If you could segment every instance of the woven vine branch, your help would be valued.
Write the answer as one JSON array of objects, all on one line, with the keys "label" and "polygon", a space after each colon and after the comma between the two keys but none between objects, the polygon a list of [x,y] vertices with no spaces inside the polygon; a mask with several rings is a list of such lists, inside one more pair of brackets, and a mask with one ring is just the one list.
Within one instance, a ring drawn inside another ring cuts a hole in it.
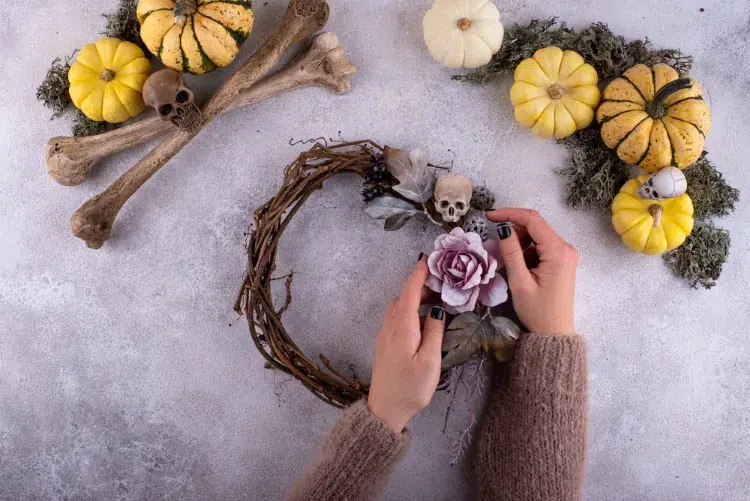
[{"label": "woven vine branch", "polygon": [[[351,172],[364,177],[365,170],[375,165],[384,148],[370,140],[360,140],[327,146],[316,142],[309,151],[301,153],[284,171],[283,183],[277,194],[253,213],[253,227],[247,243],[248,267],[235,304],[235,311],[246,316],[251,336],[257,348],[271,366],[296,378],[315,395],[328,404],[341,408],[364,397],[368,391],[368,385],[335,369],[324,355],[318,355],[319,363],[308,357],[296,344],[282,322],[282,316],[292,302],[291,288],[293,273],[274,278],[279,243],[286,228],[308,198],[316,191],[322,188],[325,181],[341,173]],[[272,298],[272,281],[285,279],[286,295],[283,304],[277,308]]]}]

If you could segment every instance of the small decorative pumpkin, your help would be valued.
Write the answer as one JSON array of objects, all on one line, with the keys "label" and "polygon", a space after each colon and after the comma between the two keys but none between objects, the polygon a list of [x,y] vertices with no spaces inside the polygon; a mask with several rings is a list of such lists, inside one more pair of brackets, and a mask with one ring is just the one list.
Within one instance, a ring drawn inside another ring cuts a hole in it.
[{"label": "small decorative pumpkin", "polygon": [[201,74],[226,66],[234,60],[242,44],[248,37],[252,29],[254,19],[250,0],[139,0],[137,7],[137,17],[141,25],[141,38],[150,51],[160,59],[165,66],[180,71]]},{"label": "small decorative pumpkin", "polygon": [[94,43],[85,45],[77,55],[76,61],[72,64],[68,73],[70,96],[75,106],[83,112],[91,120],[115,123],[123,122],[141,113],[146,107],[141,94],[144,83],[150,74],[150,64],[142,50],[135,44],[113,38],[103,38]]},{"label": "small decorative pumpkin", "polygon": [[476,68],[487,64],[495,53],[501,49],[504,32],[504,28],[500,21],[500,12],[490,0],[436,0],[425,15],[422,23],[425,42],[432,57],[448,68]]},{"label": "small decorative pumpkin", "polygon": [[612,222],[615,229],[627,246],[634,251],[652,255],[668,252],[680,246],[692,231],[694,223],[693,216],[693,204],[687,193],[674,198],[658,200],[640,198],[637,194],[638,187],[649,179],[649,174],[642,174],[638,178],[627,181],[613,201],[612,210]]},{"label": "small decorative pumpkin", "polygon": [[684,169],[696,161],[702,153],[706,136],[711,126],[711,113],[708,105],[701,97],[702,91],[700,83],[688,78],[680,78],[676,70],[665,64],[658,64],[651,68],[641,63],[627,70],[623,75],[609,83],[603,92],[603,101],[597,112],[597,120],[602,124],[601,135],[606,146],[617,151],[619,158],[628,163],[638,165],[650,173],[668,166]]},{"label": "small decorative pumpkin", "polygon": [[552,46],[536,50],[533,56],[522,61],[516,68],[514,75],[514,83],[510,91],[511,101],[515,108],[515,117],[521,125],[532,130],[535,134],[545,137],[565,138],[578,130],[586,127],[593,121],[595,109],[601,97],[598,85],[598,76],[593,66],[585,62],[579,54],[570,50],[564,51],[557,47]]}]

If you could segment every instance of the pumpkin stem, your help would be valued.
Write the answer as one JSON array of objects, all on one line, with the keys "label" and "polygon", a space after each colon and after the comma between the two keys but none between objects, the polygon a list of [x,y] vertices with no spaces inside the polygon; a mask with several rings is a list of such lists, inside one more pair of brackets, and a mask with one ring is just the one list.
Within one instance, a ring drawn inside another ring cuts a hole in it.
[{"label": "pumpkin stem", "polygon": [[692,80],[688,78],[680,78],[665,85],[657,92],[653,100],[648,104],[648,111],[651,116],[656,119],[663,117],[665,114],[664,101],[672,94],[680,90],[691,88],[693,85]]},{"label": "pumpkin stem", "polygon": [[113,79],[114,81],[115,75],[116,75],[114,71],[109,69],[105,69],[100,76],[100,79],[107,83],[112,81]]},{"label": "pumpkin stem", "polygon": [[653,218],[653,228],[657,228],[661,225],[664,209],[660,204],[653,204],[649,206],[648,211]]},{"label": "pumpkin stem", "polygon": [[550,98],[554,100],[559,99],[565,94],[565,90],[561,86],[557,84],[554,84],[548,88],[547,91]]},{"label": "pumpkin stem", "polygon": [[471,21],[466,18],[462,18],[458,21],[457,26],[458,26],[460,30],[465,31],[471,26]]},{"label": "pumpkin stem", "polygon": [[184,24],[186,16],[189,16],[193,14],[197,11],[197,0],[178,0],[175,2],[174,11],[175,23],[180,24]]}]

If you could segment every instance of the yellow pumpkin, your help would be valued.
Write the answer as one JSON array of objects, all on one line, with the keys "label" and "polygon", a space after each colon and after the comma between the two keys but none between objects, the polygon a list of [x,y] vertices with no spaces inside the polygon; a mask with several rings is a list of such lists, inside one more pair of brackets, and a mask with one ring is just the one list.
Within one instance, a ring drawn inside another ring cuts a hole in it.
[{"label": "yellow pumpkin", "polygon": [[242,44],[248,37],[252,29],[254,20],[250,0],[139,0],[137,7],[137,17],[141,25],[141,38],[150,51],[160,59],[167,67],[180,71],[201,74],[226,66],[234,60]]},{"label": "yellow pumpkin", "polygon": [[658,64],[651,68],[641,63],[627,70],[623,76],[609,83],[603,93],[603,101],[597,112],[597,120],[602,124],[601,131],[602,138],[607,147],[616,150],[620,159],[627,163],[638,165],[649,173],[671,165],[683,169],[696,161],[702,153],[706,136],[711,127],[711,113],[708,105],[701,97],[702,91],[700,83],[688,78],[680,78],[676,70],[665,64]]},{"label": "yellow pumpkin", "polygon": [[137,115],[143,111],[145,106],[141,93],[143,85],[150,73],[150,64],[141,49],[135,44],[113,38],[103,38],[94,43],[85,45],[78,54],[75,62],[71,65],[68,75],[70,85],[69,92],[74,105],[92,120],[119,123]]},{"label": "yellow pumpkin", "polygon": [[637,196],[638,186],[649,178],[648,174],[643,174],[637,178],[627,181],[613,201],[612,212],[612,223],[617,233],[621,236],[623,241],[631,250],[648,254],[661,254],[672,250],[680,246],[692,231],[694,223],[693,216],[693,204],[687,193],[674,198],[660,200],[644,199]]},{"label": "yellow pumpkin", "polygon": [[510,91],[511,101],[515,108],[515,116],[518,122],[542,137],[564,138],[578,130],[587,127],[594,119],[594,111],[600,100],[601,95],[598,86],[598,76],[594,68],[583,60],[579,54],[570,50],[564,51],[557,47],[551,46],[536,51],[533,56],[522,61],[516,68],[514,75],[514,83]]}]

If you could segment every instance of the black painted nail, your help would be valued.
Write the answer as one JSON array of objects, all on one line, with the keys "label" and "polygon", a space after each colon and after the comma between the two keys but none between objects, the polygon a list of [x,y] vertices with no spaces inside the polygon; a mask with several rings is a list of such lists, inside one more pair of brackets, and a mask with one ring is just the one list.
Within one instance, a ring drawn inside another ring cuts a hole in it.
[{"label": "black painted nail", "polygon": [[499,223],[497,226],[497,232],[500,239],[502,240],[506,239],[511,236],[511,229],[508,223]]},{"label": "black painted nail", "polygon": [[438,306],[433,306],[430,313],[431,317],[432,318],[439,321],[443,320],[444,314],[444,310],[442,307]]},{"label": "black painted nail", "polygon": [[418,262],[421,261],[424,256],[424,254],[422,251],[419,255],[418,260]]}]

